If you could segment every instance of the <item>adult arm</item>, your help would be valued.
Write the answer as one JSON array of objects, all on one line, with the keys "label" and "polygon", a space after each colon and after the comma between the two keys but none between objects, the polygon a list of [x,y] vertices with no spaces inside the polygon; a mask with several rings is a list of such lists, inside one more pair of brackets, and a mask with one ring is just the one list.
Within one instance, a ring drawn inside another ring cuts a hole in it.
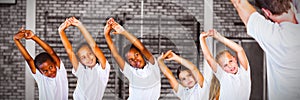
[{"label": "adult arm", "polygon": [[256,9],[247,1],[249,0],[231,0],[232,3],[236,9],[240,17],[245,25],[247,25],[248,21],[249,18],[252,13],[256,12]]}]

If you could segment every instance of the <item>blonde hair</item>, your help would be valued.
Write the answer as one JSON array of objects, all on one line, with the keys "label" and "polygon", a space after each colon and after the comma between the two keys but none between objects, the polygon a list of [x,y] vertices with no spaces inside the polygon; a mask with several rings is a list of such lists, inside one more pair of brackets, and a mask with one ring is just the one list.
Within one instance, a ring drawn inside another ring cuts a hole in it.
[{"label": "blonde hair", "polygon": [[220,59],[224,57],[224,54],[229,53],[231,55],[232,55],[229,50],[224,50],[220,52],[216,55],[216,57],[215,58],[218,64],[220,64]]},{"label": "blonde hair", "polygon": [[210,89],[209,94],[209,100],[218,100],[220,91],[220,83],[218,79],[217,79],[215,75],[213,75],[213,77],[211,81]]}]

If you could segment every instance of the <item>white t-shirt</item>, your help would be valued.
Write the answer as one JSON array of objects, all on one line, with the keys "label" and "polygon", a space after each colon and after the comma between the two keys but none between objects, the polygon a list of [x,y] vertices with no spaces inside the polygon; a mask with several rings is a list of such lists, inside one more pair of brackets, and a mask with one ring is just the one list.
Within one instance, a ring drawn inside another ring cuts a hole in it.
[{"label": "white t-shirt", "polygon": [[186,87],[184,87],[180,84],[178,84],[178,89],[177,94],[174,90],[173,92],[181,99],[179,100],[208,100],[209,98],[209,87],[206,82],[204,79],[203,85],[202,89],[199,84],[200,83],[197,83],[190,89]]},{"label": "white t-shirt", "polygon": [[46,76],[45,76],[39,72],[37,68],[36,74],[32,74],[37,83],[39,91],[39,99],[42,100],[67,100],[68,98],[68,82],[66,70],[62,61],[60,59],[60,68],[56,67],[57,69],[56,77],[54,78],[50,78]]},{"label": "white t-shirt", "polygon": [[74,100],[101,100],[105,91],[105,89],[107,85],[109,77],[110,69],[110,65],[107,60],[105,69],[102,69],[101,64],[96,63],[96,64],[92,69],[88,67],[85,68],[80,62],[76,73],[74,68],[73,67],[72,72],[77,78],[77,85],[73,95]]},{"label": "white t-shirt", "polygon": [[[296,24],[290,23],[291,22],[274,23],[266,19],[261,15],[255,11],[250,17],[247,26],[247,33],[254,38],[265,52],[266,56],[267,64],[267,69],[268,91],[270,100],[295,100],[300,98],[300,75],[298,75],[300,72],[300,24]],[[300,14],[296,15],[298,23],[300,23]]]},{"label": "white t-shirt", "polygon": [[238,72],[235,74],[228,73],[226,72],[218,65],[217,67],[217,71],[215,74],[220,83],[220,95],[219,99],[222,100],[249,100],[250,98],[251,86],[250,72],[250,67],[248,64],[248,70],[246,71],[243,66],[241,66],[238,68]]},{"label": "white t-shirt", "polygon": [[157,62],[155,58],[155,63],[153,66],[151,63],[147,62],[143,69],[139,69],[131,67],[126,61],[125,64],[123,71],[121,69],[121,71],[124,75],[129,81],[129,96],[128,100],[158,100],[159,96],[160,98],[161,83],[161,79],[160,70],[157,64]]}]

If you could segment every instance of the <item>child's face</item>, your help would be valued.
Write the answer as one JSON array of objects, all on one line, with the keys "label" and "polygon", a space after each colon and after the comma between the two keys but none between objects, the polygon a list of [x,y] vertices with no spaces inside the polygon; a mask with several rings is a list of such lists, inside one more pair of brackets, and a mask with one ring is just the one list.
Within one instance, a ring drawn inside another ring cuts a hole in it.
[{"label": "child's face", "polygon": [[192,88],[196,83],[194,76],[189,72],[191,71],[185,70],[184,70],[180,72],[179,77],[181,84],[185,87]]},{"label": "child's face", "polygon": [[145,64],[145,62],[140,52],[137,50],[133,48],[132,49],[131,48],[127,54],[126,53],[126,58],[130,65],[136,68],[143,68]]},{"label": "child's face", "polygon": [[37,67],[39,67],[39,71],[44,75],[51,78],[55,78],[56,76],[57,71],[55,63],[49,60],[47,60],[39,66]]},{"label": "child's face", "polygon": [[79,58],[81,63],[86,66],[90,67],[94,67],[96,64],[96,58],[94,54],[89,48],[88,46],[83,46],[78,50],[77,54]]},{"label": "child's face", "polygon": [[236,74],[238,70],[238,65],[236,60],[235,57],[233,57],[230,53],[226,53],[220,58],[219,63],[223,70],[228,73]]}]

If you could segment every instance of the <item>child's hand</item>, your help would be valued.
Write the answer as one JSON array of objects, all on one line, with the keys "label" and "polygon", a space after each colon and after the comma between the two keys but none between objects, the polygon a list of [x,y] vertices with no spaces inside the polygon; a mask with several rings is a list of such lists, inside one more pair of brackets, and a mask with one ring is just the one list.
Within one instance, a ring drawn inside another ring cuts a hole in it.
[{"label": "child's hand", "polygon": [[110,33],[111,29],[112,29],[111,25],[106,25],[104,28],[104,33],[105,35]]},{"label": "child's hand", "polygon": [[58,30],[59,32],[64,31],[67,27],[71,26],[71,24],[69,20],[67,19],[66,18],[65,22],[60,25]]},{"label": "child's hand", "polygon": [[208,32],[203,32],[200,34],[200,38],[205,38],[210,36],[214,36],[218,33],[217,32],[215,29],[211,29],[211,30],[206,31]]},{"label": "child's hand", "polygon": [[209,32],[203,32],[200,34],[200,38],[206,38],[210,36],[211,36]]},{"label": "child's hand", "polygon": [[204,38],[204,39],[209,35],[205,32],[201,32],[200,37],[200,38]]},{"label": "child's hand", "polygon": [[164,57],[164,53],[160,53],[162,54],[157,58],[158,61],[162,61],[166,58],[162,58]]},{"label": "child's hand", "polygon": [[115,21],[113,18],[111,18],[107,21],[107,25],[111,25],[112,29],[113,29],[117,32],[114,32],[114,34],[120,34],[124,31],[125,31],[123,27],[116,22]]},{"label": "child's hand", "polygon": [[18,40],[24,38],[25,36],[25,30],[20,30],[19,32],[14,35],[14,39]]},{"label": "child's hand", "polygon": [[14,39],[20,39],[24,38],[27,39],[31,39],[34,35],[32,31],[30,30],[25,30],[23,27],[19,29],[19,32],[14,35]]},{"label": "child's hand", "polygon": [[207,34],[209,36],[213,36],[211,37],[218,39],[222,39],[220,38],[224,36],[220,36],[222,35],[214,29],[212,29],[208,31]]},{"label": "child's hand", "polygon": [[71,25],[78,27],[79,25],[83,25],[82,24],[79,20],[74,17],[72,17],[68,19],[70,21]]},{"label": "child's hand", "polygon": [[25,30],[25,39],[32,39],[32,38],[35,34],[30,30]]},{"label": "child's hand", "polygon": [[213,36],[217,35],[218,32],[214,29],[211,29],[207,32],[208,36]]},{"label": "child's hand", "polygon": [[175,60],[177,56],[176,54],[171,51],[173,50],[170,50],[168,51],[164,54],[162,58],[165,58],[167,60]]}]

